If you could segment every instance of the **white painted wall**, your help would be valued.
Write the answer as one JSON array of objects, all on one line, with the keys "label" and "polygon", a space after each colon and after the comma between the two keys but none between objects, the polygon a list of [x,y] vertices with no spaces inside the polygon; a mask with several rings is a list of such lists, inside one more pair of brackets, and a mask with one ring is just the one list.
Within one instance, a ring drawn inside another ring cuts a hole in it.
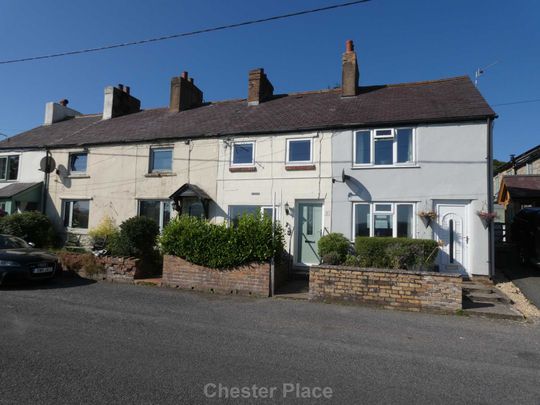
[{"label": "white painted wall", "polygon": [[[345,184],[335,183],[333,187],[333,207],[332,218],[333,230],[352,238],[352,205],[354,201],[383,202],[412,202],[416,204],[415,213],[422,210],[435,210],[436,200],[462,200],[471,201],[468,208],[469,230],[470,273],[480,275],[489,275],[488,234],[476,212],[488,210],[487,197],[487,126],[485,122],[441,125],[425,125],[416,127],[416,164],[406,168],[353,168],[353,131],[340,131],[333,134],[332,143],[333,175],[339,179],[343,170],[357,181]],[[433,238],[432,227],[427,227],[415,214],[416,238]]]},{"label": "white painted wall", "polygon": [[0,188],[6,187],[8,185],[15,182],[20,182],[24,183],[29,182],[40,182],[44,180],[44,173],[39,170],[40,166],[40,162],[43,157],[45,157],[45,151],[32,151],[15,150],[11,151],[1,151],[0,156],[20,155],[18,176],[17,180],[4,181],[0,181]]}]

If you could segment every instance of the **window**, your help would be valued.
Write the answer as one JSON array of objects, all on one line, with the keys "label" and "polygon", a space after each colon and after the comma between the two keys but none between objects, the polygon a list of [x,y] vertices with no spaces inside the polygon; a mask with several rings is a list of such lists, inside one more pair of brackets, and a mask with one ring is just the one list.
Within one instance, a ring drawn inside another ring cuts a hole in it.
[{"label": "window", "polygon": [[353,159],[354,165],[374,165],[387,166],[411,163],[414,161],[414,140],[412,128],[400,128],[396,129],[361,130],[354,133],[354,154]]},{"label": "window", "polygon": [[287,163],[310,163],[312,160],[312,139],[288,139],[287,142]]},{"label": "window", "polygon": [[146,217],[154,220],[158,224],[160,231],[168,224],[171,218],[171,201],[167,200],[164,201],[160,200],[140,200],[139,202],[138,215]]},{"label": "window", "polygon": [[370,131],[360,131],[355,133],[355,155],[354,160],[355,164],[371,164],[371,136]]},{"label": "window", "polygon": [[353,239],[358,236],[398,237],[405,237],[414,238],[414,225],[413,204],[407,203],[355,203],[353,206]]},{"label": "window", "polygon": [[173,148],[151,148],[150,153],[150,166],[149,171],[150,173],[171,172],[172,170],[172,164]]},{"label": "window", "polygon": [[12,155],[8,156],[4,156],[0,157],[0,180],[17,180],[18,176],[19,166],[19,155]]},{"label": "window", "polygon": [[231,164],[241,166],[250,166],[254,165],[254,142],[235,142],[232,147],[232,151]]},{"label": "window", "polygon": [[[232,225],[236,226],[240,217],[245,214],[255,214],[259,213],[272,219],[274,215],[274,211],[272,206],[245,205],[230,205],[229,208],[229,220]],[[276,220],[277,218],[277,211],[276,213]]]},{"label": "window", "polygon": [[89,200],[64,200],[63,208],[63,212],[64,226],[69,228],[88,229],[89,213]]},{"label": "window", "polygon": [[86,173],[87,167],[87,153],[73,153],[69,155],[69,168],[71,173]]}]

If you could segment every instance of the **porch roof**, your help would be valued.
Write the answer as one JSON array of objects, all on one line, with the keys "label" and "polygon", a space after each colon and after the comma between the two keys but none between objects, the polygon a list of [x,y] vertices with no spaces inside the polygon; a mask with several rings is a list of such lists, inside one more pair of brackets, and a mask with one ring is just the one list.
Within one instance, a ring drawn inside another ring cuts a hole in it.
[{"label": "porch roof", "polygon": [[0,189],[0,199],[12,198],[32,188],[42,184],[42,182],[35,182],[33,183],[12,183],[7,186]]},{"label": "porch roof", "polygon": [[185,197],[197,197],[202,200],[211,200],[211,198],[206,192],[196,185],[188,183],[183,184],[178,190],[173,193],[169,198],[173,200]]}]

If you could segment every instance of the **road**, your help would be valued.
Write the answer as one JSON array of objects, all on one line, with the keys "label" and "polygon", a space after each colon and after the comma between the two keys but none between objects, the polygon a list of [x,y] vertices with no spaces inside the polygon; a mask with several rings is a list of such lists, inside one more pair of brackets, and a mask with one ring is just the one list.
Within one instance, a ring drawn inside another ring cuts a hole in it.
[{"label": "road", "polygon": [[532,266],[524,266],[517,263],[503,269],[504,273],[521,291],[533,304],[540,308],[540,269]]},{"label": "road", "polygon": [[[418,404],[461,403],[540,404],[540,325],[509,321],[388,311],[361,307],[323,304],[277,299],[261,299],[207,295],[155,287],[59,280],[50,285],[0,289],[0,404],[93,404],[116,403],[143,404],[219,403],[218,395],[236,395],[244,386],[249,399],[229,399],[228,403],[311,403],[297,395],[321,396],[323,387],[331,390],[331,397],[319,399],[318,403],[413,403]],[[263,387],[274,394],[272,399],[262,400],[252,395],[265,396]]]}]

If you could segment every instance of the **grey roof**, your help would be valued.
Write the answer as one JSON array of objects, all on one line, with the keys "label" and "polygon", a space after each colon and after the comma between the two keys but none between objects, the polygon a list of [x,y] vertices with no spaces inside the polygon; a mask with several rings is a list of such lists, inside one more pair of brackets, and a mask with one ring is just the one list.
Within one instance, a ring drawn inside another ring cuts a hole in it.
[{"label": "grey roof", "polygon": [[0,198],[10,198],[15,196],[35,186],[43,184],[41,182],[27,183],[20,183],[16,182],[18,183],[13,183],[6,186],[0,189]]},{"label": "grey roof", "polygon": [[358,96],[342,98],[340,89],[279,95],[256,106],[248,106],[246,100],[235,100],[207,103],[201,107],[179,112],[171,112],[166,108],[151,109],[103,121],[100,115],[86,115],[50,125],[35,128],[0,142],[0,149],[58,147],[133,142],[246,134],[250,135],[286,132],[404,124],[477,120],[497,116],[467,76],[434,81],[389,85],[360,87]]},{"label": "grey roof", "polygon": [[190,183],[186,183],[183,185],[168,198],[173,199],[188,197],[197,197],[202,200],[211,200],[211,197],[203,190],[198,186]]}]

